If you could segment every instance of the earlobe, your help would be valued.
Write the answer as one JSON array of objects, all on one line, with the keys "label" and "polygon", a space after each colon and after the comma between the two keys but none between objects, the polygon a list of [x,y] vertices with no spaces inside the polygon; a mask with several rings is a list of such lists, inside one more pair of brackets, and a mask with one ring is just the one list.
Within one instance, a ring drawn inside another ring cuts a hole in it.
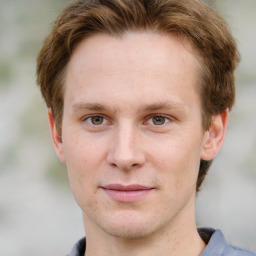
[{"label": "earlobe", "polygon": [[56,126],[53,114],[51,109],[48,109],[48,120],[51,137],[53,145],[53,146],[58,157],[63,164],[67,164],[66,163],[63,150],[63,145],[61,136],[58,131],[56,127]]},{"label": "earlobe", "polygon": [[211,124],[209,130],[205,132],[204,137],[201,154],[201,160],[204,160],[209,161],[213,159],[217,155],[221,148],[223,144],[227,127],[228,119],[229,109],[226,109],[224,112],[220,113],[215,116],[213,116]]}]

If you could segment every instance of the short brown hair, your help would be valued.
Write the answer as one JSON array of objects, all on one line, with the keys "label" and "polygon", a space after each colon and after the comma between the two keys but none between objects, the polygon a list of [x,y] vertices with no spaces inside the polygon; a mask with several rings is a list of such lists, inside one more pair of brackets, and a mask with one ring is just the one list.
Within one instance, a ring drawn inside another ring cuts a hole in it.
[{"label": "short brown hair", "polygon": [[[212,116],[222,112],[227,108],[231,109],[234,103],[235,96],[234,77],[234,71],[239,61],[239,54],[237,50],[235,41],[230,33],[224,20],[212,9],[200,0],[77,0],[66,7],[57,19],[51,32],[45,41],[39,53],[37,63],[37,81],[48,108],[52,109],[58,131],[61,133],[61,127],[63,111],[63,102],[65,70],[75,48],[84,38],[97,33],[106,33],[115,36],[120,36],[129,31],[144,31],[149,30],[164,33],[174,33],[189,40],[197,52],[200,60],[202,69],[201,76],[200,92],[201,96],[203,128],[207,130],[211,123]],[[201,161],[197,185],[198,191],[212,161]]]}]

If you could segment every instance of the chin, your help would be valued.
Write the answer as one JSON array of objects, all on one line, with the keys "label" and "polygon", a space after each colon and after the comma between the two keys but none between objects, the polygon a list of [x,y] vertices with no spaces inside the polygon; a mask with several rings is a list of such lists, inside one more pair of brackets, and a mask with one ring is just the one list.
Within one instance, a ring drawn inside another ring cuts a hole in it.
[{"label": "chin", "polygon": [[132,225],[126,226],[125,227],[123,226],[122,228],[114,227],[107,229],[103,230],[107,233],[112,236],[120,238],[132,240],[133,239],[141,239],[150,236],[153,232],[147,228],[145,227],[135,227]]},{"label": "chin", "polygon": [[125,239],[140,239],[148,237],[154,233],[159,229],[160,229],[153,220],[151,221],[139,218],[126,218],[122,219],[118,218],[114,218],[112,222],[110,222],[106,225],[107,222],[103,223],[105,224],[102,228],[105,232],[112,236]]}]

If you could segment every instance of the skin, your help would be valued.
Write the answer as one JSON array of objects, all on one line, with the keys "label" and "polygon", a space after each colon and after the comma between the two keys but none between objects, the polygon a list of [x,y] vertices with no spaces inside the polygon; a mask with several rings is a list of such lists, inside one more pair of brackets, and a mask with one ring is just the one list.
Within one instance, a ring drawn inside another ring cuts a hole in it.
[{"label": "skin", "polygon": [[[95,35],[82,41],[75,50],[67,68],[65,84],[63,120],[61,137],[57,130],[50,109],[48,115],[53,144],[59,158],[67,167],[71,187],[78,204],[82,209],[87,241],[86,255],[200,255],[205,245],[197,233],[195,221],[195,206],[196,182],[201,159],[209,160],[214,158],[222,145],[227,124],[228,110],[212,118],[212,124],[208,131],[202,130],[201,105],[198,89],[200,64],[193,49],[189,43],[173,35],[159,34],[151,32],[130,32],[119,38],[103,34]],[[124,197],[113,198],[106,187],[110,184],[120,184],[124,186],[138,184],[149,188],[144,195],[135,198],[129,193]]]}]

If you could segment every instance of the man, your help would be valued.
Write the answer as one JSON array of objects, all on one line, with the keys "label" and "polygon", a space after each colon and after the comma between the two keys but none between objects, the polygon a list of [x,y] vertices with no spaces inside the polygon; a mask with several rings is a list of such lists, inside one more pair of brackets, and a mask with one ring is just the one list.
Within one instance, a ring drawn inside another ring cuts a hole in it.
[{"label": "man", "polygon": [[66,7],[57,20],[51,33],[46,39],[38,57],[37,70],[38,83],[47,105],[50,128],[53,144],[58,157],[67,167],[71,187],[77,202],[83,213],[86,238],[79,241],[69,255],[73,256],[84,255],[89,256],[106,255],[189,255],[193,256],[200,255],[256,255],[251,252],[230,246],[225,241],[221,231],[210,229],[197,229],[195,218],[195,197],[210,165],[222,146],[227,126],[228,114],[234,103],[234,71],[239,60],[239,55],[234,41],[221,17],[199,0],[79,0]]}]

